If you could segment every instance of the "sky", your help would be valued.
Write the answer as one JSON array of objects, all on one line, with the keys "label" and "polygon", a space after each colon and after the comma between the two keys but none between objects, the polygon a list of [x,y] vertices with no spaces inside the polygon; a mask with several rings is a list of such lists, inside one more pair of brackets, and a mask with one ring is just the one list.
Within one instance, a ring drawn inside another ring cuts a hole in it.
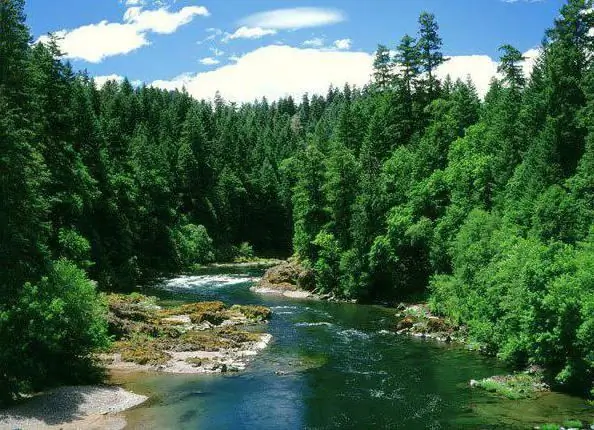
[{"label": "sky", "polygon": [[184,88],[196,98],[212,99],[217,89],[227,101],[248,102],[265,96],[270,100],[289,95],[299,99],[304,92],[325,94],[330,84],[340,87],[347,83],[361,87],[370,80],[374,52],[379,42],[394,50],[404,34],[416,35],[418,29],[417,18],[424,11],[436,14],[444,44],[443,51],[450,59],[439,70],[439,75],[465,79],[470,74],[481,96],[487,91],[490,80],[497,74],[498,46],[510,43],[526,55],[525,70],[529,73],[546,29],[551,26],[565,0],[209,0],[26,0],[27,19],[34,41],[44,41],[50,32],[60,37],[60,47],[75,69],[88,71],[100,86],[108,79],[121,79],[125,76],[137,85],[143,83],[166,89]]}]

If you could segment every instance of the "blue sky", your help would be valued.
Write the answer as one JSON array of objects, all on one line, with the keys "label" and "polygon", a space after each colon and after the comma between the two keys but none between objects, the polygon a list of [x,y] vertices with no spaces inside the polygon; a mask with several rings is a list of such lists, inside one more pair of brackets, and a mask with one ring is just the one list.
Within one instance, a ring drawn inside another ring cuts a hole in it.
[{"label": "blue sky", "polygon": [[404,33],[415,34],[417,30],[417,16],[425,10],[436,14],[441,30],[445,54],[453,57],[442,72],[458,77],[472,76],[482,93],[496,70],[497,47],[507,42],[533,57],[547,27],[551,25],[564,0],[313,0],[308,2],[293,0],[219,0],[215,1],[171,0],[27,0],[28,21],[35,40],[49,32],[56,32],[63,37],[62,48],[77,69],[86,69],[101,82],[107,77],[128,76],[131,80],[147,82],[165,88],[185,87],[197,97],[210,97],[218,89],[230,100],[246,101],[262,95],[272,98],[287,94],[297,95],[303,92],[321,92],[331,83],[341,86],[345,81],[361,86],[369,79],[371,56],[378,43],[394,47]]}]

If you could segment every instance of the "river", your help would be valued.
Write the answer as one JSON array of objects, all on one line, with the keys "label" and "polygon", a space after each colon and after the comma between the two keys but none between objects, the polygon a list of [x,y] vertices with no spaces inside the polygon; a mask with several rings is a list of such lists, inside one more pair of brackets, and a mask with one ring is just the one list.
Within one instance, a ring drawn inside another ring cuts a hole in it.
[{"label": "river", "polygon": [[260,304],[273,308],[273,317],[265,329],[274,336],[271,345],[252,362],[246,371],[234,374],[204,375],[137,374],[116,376],[115,381],[134,391],[152,396],[147,403],[126,413],[129,429],[318,429],[519,429],[547,422],[557,422],[576,417],[584,418],[588,410],[582,399],[554,393],[547,394],[537,400],[510,401],[495,398],[491,395],[468,387],[469,380],[508,372],[499,362],[460,347],[394,335],[394,311],[383,307],[258,295],[249,291],[256,274],[243,272],[178,278],[163,282],[143,292],[158,296],[164,304],[203,300],[221,300],[230,304]]}]

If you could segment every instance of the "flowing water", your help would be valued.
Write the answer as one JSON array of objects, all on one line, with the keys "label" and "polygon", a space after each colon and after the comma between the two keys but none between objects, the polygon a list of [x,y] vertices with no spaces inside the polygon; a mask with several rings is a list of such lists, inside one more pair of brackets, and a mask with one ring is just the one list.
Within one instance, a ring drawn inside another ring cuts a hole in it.
[{"label": "flowing water", "polygon": [[263,296],[248,291],[255,279],[248,273],[175,278],[147,291],[161,298],[165,304],[201,300],[221,300],[229,304],[260,304],[271,307],[275,313],[265,329],[273,335],[273,342],[242,373],[219,375],[174,375],[164,374],[120,375],[119,379],[128,389],[152,396],[148,403],[126,413],[128,428],[187,429],[512,429],[530,428],[539,423],[556,422],[575,417],[586,419],[591,411],[581,399],[553,393],[536,400],[511,401],[499,399],[469,387],[468,381],[506,372],[500,363],[461,348],[394,335],[394,311],[382,307]]}]

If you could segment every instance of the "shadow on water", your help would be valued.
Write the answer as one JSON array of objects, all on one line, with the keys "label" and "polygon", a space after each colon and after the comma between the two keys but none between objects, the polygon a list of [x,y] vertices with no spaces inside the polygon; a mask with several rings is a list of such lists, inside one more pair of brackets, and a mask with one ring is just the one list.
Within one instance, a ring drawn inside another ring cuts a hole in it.
[{"label": "shadow on water", "polygon": [[512,401],[497,399],[483,392],[469,388],[467,381],[507,372],[500,363],[456,347],[397,336],[393,332],[393,310],[372,306],[300,300],[252,294],[249,290],[255,273],[230,273],[203,274],[162,283],[148,291],[166,302],[197,300],[221,300],[227,303],[256,303],[271,307],[274,313],[267,329],[273,336],[273,343],[258,356],[244,373],[231,375],[145,375],[125,382],[127,388],[154,396],[151,402],[127,413],[128,428],[225,429],[334,429],[340,428],[415,429],[523,429],[548,422],[560,422],[569,418],[587,418],[590,411],[581,399],[553,393],[536,400]]}]

